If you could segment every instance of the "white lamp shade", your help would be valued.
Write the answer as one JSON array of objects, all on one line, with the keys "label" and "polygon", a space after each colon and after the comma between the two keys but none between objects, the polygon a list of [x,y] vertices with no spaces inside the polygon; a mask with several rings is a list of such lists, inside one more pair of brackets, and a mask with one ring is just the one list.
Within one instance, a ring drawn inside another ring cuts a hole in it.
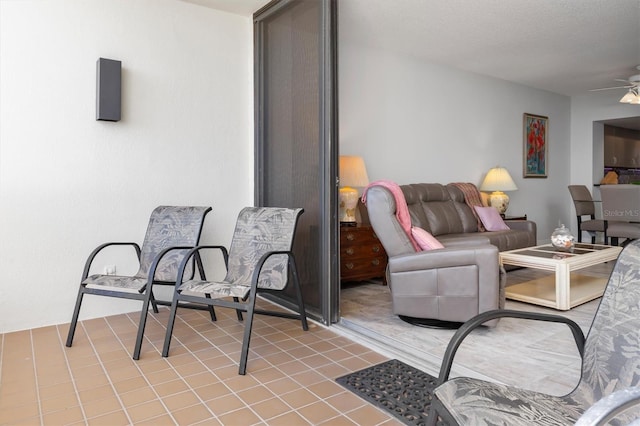
[{"label": "white lamp shade", "polygon": [[341,187],[366,187],[369,183],[368,177],[364,161],[360,156],[340,156],[339,161],[339,183]]},{"label": "white lamp shade", "polygon": [[480,191],[510,191],[517,190],[517,186],[506,169],[502,167],[496,167],[489,170],[482,183],[480,187]]}]

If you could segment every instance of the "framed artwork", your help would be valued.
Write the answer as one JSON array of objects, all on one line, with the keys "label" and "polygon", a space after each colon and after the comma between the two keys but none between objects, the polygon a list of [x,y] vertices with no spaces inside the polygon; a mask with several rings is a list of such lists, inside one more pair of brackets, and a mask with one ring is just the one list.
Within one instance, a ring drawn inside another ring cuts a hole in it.
[{"label": "framed artwork", "polygon": [[523,122],[524,155],[523,170],[523,178],[547,178],[548,153],[548,143],[547,139],[548,129],[548,117],[524,113]]}]

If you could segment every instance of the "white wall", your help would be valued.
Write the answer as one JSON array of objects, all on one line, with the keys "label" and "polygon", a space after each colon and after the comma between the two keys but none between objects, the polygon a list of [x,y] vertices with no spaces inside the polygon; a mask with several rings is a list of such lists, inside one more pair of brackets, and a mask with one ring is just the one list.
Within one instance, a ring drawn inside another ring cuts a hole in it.
[{"label": "white wall", "polygon": [[[400,184],[423,182],[446,183],[460,181],[472,182],[479,185],[489,168],[499,165],[508,168],[519,189],[508,194],[511,200],[508,214],[527,214],[538,225],[538,241],[545,242],[560,222],[567,224],[574,222],[567,187],[570,177],[570,98],[499,80],[444,67],[402,54],[379,50],[352,43],[347,28],[341,28],[339,60],[340,94],[340,150],[343,155],[360,155],[364,158],[370,180],[390,179]],[[523,116],[525,112],[549,117],[548,179],[523,178]]]},{"label": "white wall", "polygon": [[[85,259],[93,248],[105,241],[135,241],[141,244],[151,209],[160,204],[212,205],[201,241],[228,244],[239,208],[253,204],[252,19],[213,10],[176,0],[47,0],[0,1],[0,333],[69,321]],[[116,123],[95,121],[95,87],[96,61],[100,56],[123,61],[122,120]],[[139,303],[88,296],[83,306],[82,319],[140,309]],[[97,264],[99,273],[106,264],[116,263],[119,273],[135,269],[132,252],[127,258],[110,252]]]}]

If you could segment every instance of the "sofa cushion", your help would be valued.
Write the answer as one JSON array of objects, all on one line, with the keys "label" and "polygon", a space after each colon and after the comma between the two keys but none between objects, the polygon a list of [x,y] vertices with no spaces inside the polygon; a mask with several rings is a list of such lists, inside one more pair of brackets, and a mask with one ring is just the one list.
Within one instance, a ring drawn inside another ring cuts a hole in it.
[{"label": "sofa cushion", "polygon": [[423,251],[444,248],[444,247],[435,237],[425,230],[421,228],[415,226],[411,228],[412,235],[414,239]]},{"label": "sofa cushion", "polygon": [[454,202],[451,200],[449,192],[443,184],[431,183],[429,184],[414,184],[401,186],[403,192],[410,212],[412,225],[417,226],[426,230],[434,236],[453,233],[461,233],[465,232],[463,224]]},{"label": "sofa cushion", "polygon": [[485,207],[473,206],[479,216],[482,223],[487,231],[492,231],[509,230],[510,228],[506,225],[498,212],[498,210],[493,207]]}]

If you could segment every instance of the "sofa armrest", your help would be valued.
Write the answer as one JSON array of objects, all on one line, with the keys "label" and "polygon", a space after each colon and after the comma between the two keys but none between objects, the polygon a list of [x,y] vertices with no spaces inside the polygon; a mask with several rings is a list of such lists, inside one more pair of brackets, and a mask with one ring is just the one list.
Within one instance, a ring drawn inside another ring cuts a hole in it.
[{"label": "sofa armrest", "polygon": [[537,232],[537,227],[535,222],[527,220],[504,220],[505,224],[511,229],[516,230],[520,230],[532,232],[535,236]]},{"label": "sofa armrest", "polygon": [[[501,308],[504,295],[498,248],[490,244],[459,248],[446,248],[389,257],[387,273],[389,288],[392,294],[394,310],[395,314],[425,318],[436,318],[447,321],[462,322],[481,312]],[[495,323],[486,324],[492,327]]]},{"label": "sofa armrest", "polygon": [[489,244],[483,244],[472,246],[466,245],[463,247],[447,247],[440,249],[418,252],[389,258],[388,266],[391,273],[400,272],[421,271],[427,269],[432,269],[452,267],[467,265],[476,265],[480,262],[491,262],[498,266],[498,248]]},{"label": "sofa armrest", "polygon": [[446,235],[435,237],[447,248],[466,248],[472,246],[486,245],[491,244],[490,240],[487,237],[477,233],[470,233],[463,236],[454,236],[450,237]]}]

